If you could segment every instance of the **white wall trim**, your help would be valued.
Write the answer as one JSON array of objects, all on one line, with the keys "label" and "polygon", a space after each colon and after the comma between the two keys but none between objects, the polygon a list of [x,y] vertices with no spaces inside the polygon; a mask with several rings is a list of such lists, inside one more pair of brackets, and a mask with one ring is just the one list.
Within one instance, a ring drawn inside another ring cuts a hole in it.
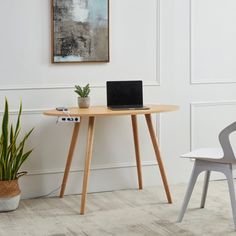
[{"label": "white wall trim", "polygon": [[[0,89],[0,91],[9,91],[26,90],[50,90],[69,89],[73,89],[74,87],[74,85],[68,84],[54,84],[56,85],[50,84],[38,85],[28,84],[24,86],[19,85],[15,84],[16,85],[10,85],[2,86]],[[92,88],[102,88],[106,87],[102,84],[98,84],[94,85],[91,85]]]},{"label": "white wall trim", "polygon": [[[45,110],[50,110],[53,108],[43,108],[39,109],[26,109],[22,110],[22,115],[43,115],[43,112],[47,111]],[[13,110],[9,110],[9,114],[12,115],[18,115],[19,110],[17,109],[11,109]],[[4,112],[4,110],[0,110],[0,116],[2,116]]]},{"label": "white wall trim", "polygon": [[[136,163],[134,162],[126,162],[122,163],[114,163],[104,164],[100,165],[92,166],[90,170],[93,171],[97,171],[110,169],[114,169],[131,168],[136,168]],[[41,175],[56,174],[60,173],[64,173],[64,168],[56,168],[58,169],[53,169],[37,170],[29,171],[27,175],[30,176]],[[157,166],[157,162],[155,161],[143,161],[142,164],[143,167],[148,166]],[[74,172],[78,173],[79,172],[83,172],[84,170],[84,168],[74,168],[72,167],[70,171],[70,173]]]},{"label": "white wall trim", "polygon": [[[191,80],[191,85],[200,85],[205,84],[203,85],[214,84],[235,84],[236,82],[236,81],[224,81],[226,82],[220,81],[216,81],[208,82],[210,81],[203,82],[195,81]],[[191,76],[190,76],[191,78],[193,77]]]},{"label": "white wall trim", "polygon": [[[190,79],[190,83],[191,85],[206,84],[232,84],[236,83],[236,81],[229,79],[226,81],[212,81],[199,82],[196,78],[194,81],[193,76],[193,69],[192,71],[193,63],[193,47],[192,43],[193,44],[192,40],[193,36],[193,28],[192,24],[193,20],[192,15],[193,17],[193,12],[192,1],[195,1],[193,0],[189,0],[189,7],[190,5],[189,14],[189,49],[189,57]],[[196,1],[198,0],[194,0]]]},{"label": "white wall trim", "polygon": [[193,84],[192,75],[192,0],[189,0],[189,74],[190,84]]},{"label": "white wall trim", "polygon": [[227,105],[234,105],[236,104],[236,100],[223,100],[219,101],[208,101],[196,102],[192,102],[191,105],[193,107],[197,107],[212,106]]},{"label": "white wall trim", "polygon": [[190,132],[190,148],[189,148],[191,152],[193,149],[193,112],[194,104],[192,103],[190,103],[190,117],[189,115],[190,119],[190,130],[189,128]]},{"label": "white wall trim", "polygon": [[161,137],[162,133],[161,124],[161,113],[157,113],[159,114],[156,114],[156,131],[155,131],[158,144],[161,150]]},{"label": "white wall trim", "polygon": [[[31,85],[29,84],[24,86],[18,85],[10,85],[2,86],[0,89],[0,91],[20,91],[25,90],[23,91],[32,90],[47,90],[72,89],[74,88],[74,84],[61,85],[59,84],[54,85],[50,84],[40,85]],[[144,84],[142,85],[145,87],[156,86],[160,86],[158,80],[156,81],[143,81]],[[103,84],[95,84],[91,83],[90,86],[92,88],[105,88],[107,87]]]},{"label": "white wall trim", "polygon": [[227,100],[225,101],[210,101],[198,102],[194,102],[190,103],[190,151],[194,150],[193,149],[194,143],[194,137],[193,139],[194,133],[194,125],[193,127],[194,119],[194,108],[198,107],[202,107],[219,106],[236,105],[236,100]]}]

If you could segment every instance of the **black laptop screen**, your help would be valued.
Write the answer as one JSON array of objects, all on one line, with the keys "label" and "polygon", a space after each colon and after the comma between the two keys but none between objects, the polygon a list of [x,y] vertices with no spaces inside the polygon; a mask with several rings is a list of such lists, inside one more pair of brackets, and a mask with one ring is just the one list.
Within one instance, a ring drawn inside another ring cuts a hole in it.
[{"label": "black laptop screen", "polygon": [[142,81],[107,81],[107,106],[109,107],[122,106],[142,106],[143,104],[142,85]]}]

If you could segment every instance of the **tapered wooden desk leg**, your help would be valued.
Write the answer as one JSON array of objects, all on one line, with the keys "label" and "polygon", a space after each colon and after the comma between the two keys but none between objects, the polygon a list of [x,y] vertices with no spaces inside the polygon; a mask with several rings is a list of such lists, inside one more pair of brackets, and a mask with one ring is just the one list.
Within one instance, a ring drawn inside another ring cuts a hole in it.
[{"label": "tapered wooden desk leg", "polygon": [[168,201],[168,203],[172,203],[171,195],[170,192],[166,176],[164,168],[161,157],[160,150],[158,145],[157,140],[153,126],[151,116],[151,114],[145,114],[145,116],[147,124],[151,138],[155,153],[156,157],[159,167],[161,175],[165,190]]},{"label": "tapered wooden desk leg", "polygon": [[92,155],[93,144],[94,136],[95,118],[96,117],[89,117],[88,132],[87,142],[86,155],[84,172],[83,183],[82,196],[81,201],[81,205],[80,214],[83,215],[85,211],[86,198],[88,181],[89,179],[90,167]]},{"label": "tapered wooden desk leg", "polygon": [[142,169],[140,157],[140,151],[139,144],[138,131],[137,120],[137,116],[135,115],[131,115],[132,123],[133,133],[134,141],[135,151],[137,167],[138,179],[139,189],[143,189],[142,178]]},{"label": "tapered wooden desk leg", "polygon": [[60,196],[60,198],[63,198],[69,173],[72,160],[74,152],[74,148],[75,150],[77,140],[80,127],[80,123],[75,123],[71,141],[66,165],[63,179],[61,187]]}]

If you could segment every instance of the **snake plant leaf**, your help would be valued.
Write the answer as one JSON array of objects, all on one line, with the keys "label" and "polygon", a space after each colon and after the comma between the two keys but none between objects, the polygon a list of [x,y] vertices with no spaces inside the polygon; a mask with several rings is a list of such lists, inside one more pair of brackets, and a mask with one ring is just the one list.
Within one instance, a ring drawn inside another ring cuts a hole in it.
[{"label": "snake plant leaf", "polygon": [[[17,172],[19,169],[19,168],[25,160],[25,159],[24,160],[25,154],[23,154],[25,142],[28,138],[31,133],[33,132],[34,128],[32,129],[25,135],[23,139],[20,143],[16,151],[17,151],[16,156],[13,163],[12,163],[15,174],[16,177]],[[32,150],[28,152],[29,154],[25,156],[27,157],[26,158],[27,158],[32,151]]]},{"label": "snake plant leaf", "polygon": [[9,119],[8,104],[7,99],[5,99],[5,106],[3,118],[2,125],[2,140],[3,144],[2,147],[3,151],[2,149],[2,155],[4,159],[6,154],[7,154],[8,138],[8,123]]},{"label": "snake plant leaf", "polygon": [[14,136],[13,131],[13,125],[11,123],[10,132],[10,143],[14,142],[13,141]]},{"label": "snake plant leaf", "polygon": [[13,126],[11,123],[10,132],[10,145],[8,146],[7,155],[7,162],[8,164],[12,155],[12,153],[14,150],[14,133]]},{"label": "snake plant leaf", "polygon": [[9,112],[7,99],[5,99],[5,107],[2,122],[2,130],[0,138],[0,180],[13,180],[25,174],[25,172],[18,172],[21,166],[24,162],[29,156],[33,150],[26,152],[24,151],[25,143],[28,138],[33,131],[33,128],[27,133],[25,135],[20,141],[19,138],[19,134],[21,129],[20,124],[20,120],[22,112],[22,103],[21,101],[15,128],[12,124],[9,129],[8,125],[9,121]]},{"label": "snake plant leaf", "polygon": [[25,161],[32,152],[33,150],[32,148],[31,150],[25,153],[20,157],[19,161],[15,167],[14,172],[14,178],[20,177],[17,175],[19,174],[18,172],[20,168]]},{"label": "snake plant leaf", "polygon": [[34,128],[32,128],[24,137],[20,144],[22,143],[26,143],[25,142],[31,134],[33,132]]},{"label": "snake plant leaf", "polygon": [[20,101],[20,108],[18,114],[16,126],[15,133],[15,136],[18,131],[20,127],[20,120],[22,112],[22,101]]}]

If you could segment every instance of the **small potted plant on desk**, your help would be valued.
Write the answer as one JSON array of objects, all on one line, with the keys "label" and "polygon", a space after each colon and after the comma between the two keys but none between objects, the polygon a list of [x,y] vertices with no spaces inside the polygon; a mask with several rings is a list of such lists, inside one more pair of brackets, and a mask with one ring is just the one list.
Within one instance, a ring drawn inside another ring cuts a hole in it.
[{"label": "small potted plant on desk", "polygon": [[85,87],[82,87],[78,85],[75,85],[75,90],[73,91],[79,95],[78,100],[78,106],[81,108],[88,108],[90,105],[90,99],[89,95],[90,91],[90,87],[88,83]]},{"label": "small potted plant on desk", "polygon": [[34,129],[32,129],[19,140],[20,128],[20,121],[22,110],[22,105],[21,103],[15,128],[14,128],[12,123],[9,130],[9,118],[8,103],[6,98],[5,103],[5,107],[2,122],[2,127],[0,139],[0,212],[7,211],[11,211],[17,209],[19,204],[21,192],[18,183],[18,179],[22,176],[28,172],[18,172],[21,166],[31,154],[32,150],[25,152],[24,149],[25,143],[28,138]]}]

